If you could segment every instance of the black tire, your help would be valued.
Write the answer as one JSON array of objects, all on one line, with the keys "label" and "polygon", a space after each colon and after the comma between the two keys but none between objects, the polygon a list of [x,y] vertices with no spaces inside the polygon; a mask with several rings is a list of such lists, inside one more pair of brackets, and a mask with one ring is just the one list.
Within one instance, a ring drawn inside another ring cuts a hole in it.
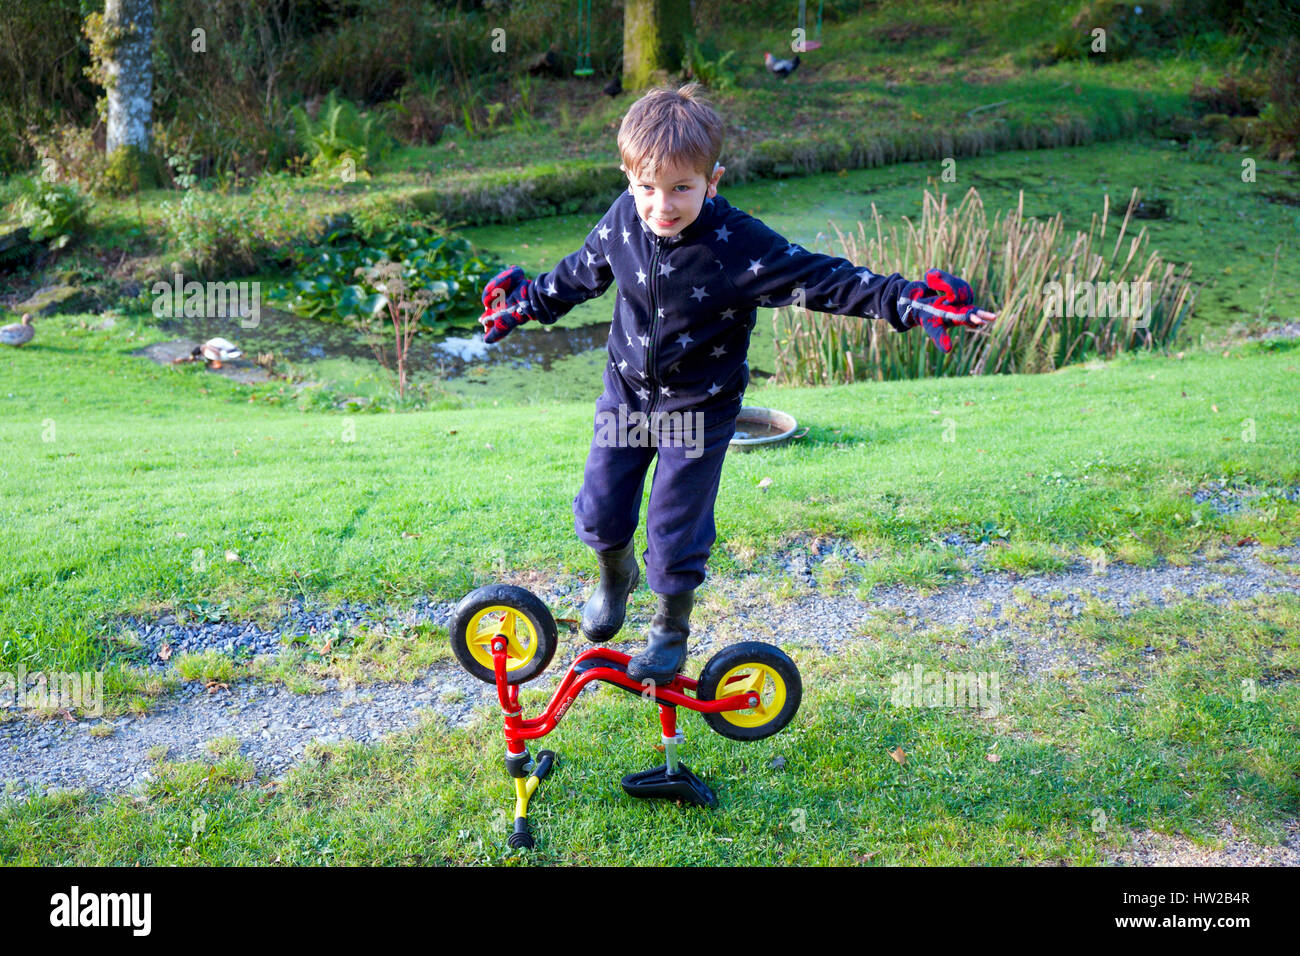
[{"label": "black tire", "polygon": [[[522,587],[492,583],[468,593],[458,604],[452,614],[449,632],[452,649],[462,667],[473,676],[488,684],[495,684],[495,675],[492,667],[490,654],[484,654],[485,661],[477,660],[471,646],[470,626],[477,614],[493,607],[510,609],[525,619],[536,639],[536,645],[523,663],[507,673],[508,684],[522,684],[540,675],[550,663],[558,646],[556,623],[550,611],[540,599]],[[529,634],[529,646],[534,642]]]},{"label": "black tire", "polygon": [[[714,731],[727,738],[742,741],[760,740],[778,733],[791,722],[801,703],[802,687],[799,671],[791,658],[778,648],[761,642],[743,642],[722,649],[707,662],[700,675],[696,695],[699,700],[711,701],[716,699],[721,681],[729,671],[747,664],[761,665],[776,673],[784,687],[784,702],[757,726],[742,726],[732,722],[722,713],[703,713],[703,718]],[[765,686],[774,683],[769,675],[765,680]],[[734,712],[744,720],[745,711]]]}]

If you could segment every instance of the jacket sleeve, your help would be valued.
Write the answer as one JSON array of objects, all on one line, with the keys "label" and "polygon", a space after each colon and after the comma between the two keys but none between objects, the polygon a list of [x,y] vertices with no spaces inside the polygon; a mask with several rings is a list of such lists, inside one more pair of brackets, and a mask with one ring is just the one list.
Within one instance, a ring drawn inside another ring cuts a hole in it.
[{"label": "jacket sleeve", "polygon": [[745,308],[799,305],[810,311],[884,319],[898,332],[910,328],[899,318],[898,299],[908,280],[899,274],[879,275],[846,259],[810,252],[790,242],[756,218],[747,217],[741,233],[744,241],[738,244],[734,257],[724,264],[733,285],[742,297]]},{"label": "jacket sleeve", "polygon": [[603,294],[613,280],[613,271],[606,252],[610,244],[605,240],[615,232],[614,225],[615,206],[612,206],[587,236],[581,248],[562,259],[552,270],[539,274],[530,286],[524,310],[543,324],[552,324],[578,304]]}]

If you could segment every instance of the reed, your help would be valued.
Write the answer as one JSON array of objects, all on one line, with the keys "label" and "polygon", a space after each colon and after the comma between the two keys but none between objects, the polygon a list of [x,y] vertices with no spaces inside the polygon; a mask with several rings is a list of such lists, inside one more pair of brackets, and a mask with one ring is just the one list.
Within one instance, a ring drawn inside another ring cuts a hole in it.
[{"label": "reed", "polygon": [[1188,266],[1181,271],[1150,249],[1145,227],[1133,235],[1129,225],[1140,194],[1134,190],[1117,229],[1113,224],[1109,195],[1087,231],[1067,237],[1060,214],[1045,221],[1023,215],[1023,192],[1016,207],[996,215],[990,225],[979,192],[972,187],[954,207],[946,195],[925,190],[919,222],[887,223],[873,203],[872,218],[847,234],[834,225],[839,255],[876,273],[921,276],[928,268],[939,268],[968,280],[979,304],[1000,314],[991,327],[954,333],[952,352],[942,355],[922,332],[900,335],[884,320],[778,308],[773,315],[777,381],[788,384],[825,384],[949,375],[1049,372],[1069,363],[1140,348],[1167,348],[1176,337],[1196,300]]}]

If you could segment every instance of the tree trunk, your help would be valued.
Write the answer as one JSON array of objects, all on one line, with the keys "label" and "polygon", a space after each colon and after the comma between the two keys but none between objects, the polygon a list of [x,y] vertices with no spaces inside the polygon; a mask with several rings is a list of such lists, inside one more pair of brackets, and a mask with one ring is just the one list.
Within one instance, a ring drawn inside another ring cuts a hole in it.
[{"label": "tree trunk", "polygon": [[624,26],[623,86],[625,90],[638,91],[653,83],[666,81],[668,74],[681,70],[686,37],[692,33],[692,20],[689,0],[626,0]]},{"label": "tree trunk", "polygon": [[134,147],[145,153],[149,149],[152,102],[152,63],[153,9],[152,0],[105,0],[104,22],[108,32],[116,38],[105,61],[105,70],[108,79],[106,153],[111,155],[121,147]]}]

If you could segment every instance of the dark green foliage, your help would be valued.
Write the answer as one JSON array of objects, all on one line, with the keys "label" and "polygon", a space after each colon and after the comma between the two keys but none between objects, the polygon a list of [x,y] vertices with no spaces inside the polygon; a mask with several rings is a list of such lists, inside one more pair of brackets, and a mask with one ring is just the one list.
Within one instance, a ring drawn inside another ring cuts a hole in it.
[{"label": "dark green foliage", "polygon": [[70,243],[85,229],[91,201],[74,183],[49,182],[39,178],[26,178],[20,181],[20,195],[15,204],[15,209],[22,224],[31,228],[30,238],[37,242],[45,242],[55,249]]},{"label": "dark green foliage", "polygon": [[294,107],[291,112],[298,138],[298,144],[311,158],[311,166],[318,174],[335,175],[350,160],[353,175],[364,172],[370,162],[379,158],[392,147],[391,139],[378,125],[375,118],[360,111],[352,104],[338,97],[336,91],[330,91],[313,119],[303,107]]},{"label": "dark green foliage", "polygon": [[1268,101],[1260,115],[1264,139],[1271,155],[1289,160],[1295,156],[1300,139],[1300,40],[1293,38],[1274,51],[1265,74],[1269,86]]},{"label": "dark green foliage", "polygon": [[382,305],[358,283],[357,270],[369,268],[384,260],[400,263],[405,269],[403,278],[411,292],[426,288],[436,295],[423,316],[422,324],[432,327],[444,320],[473,321],[482,310],[478,292],[490,276],[505,266],[481,259],[466,240],[446,238],[412,226],[361,237],[345,227],[332,230],[321,244],[300,249],[295,279],[275,293],[296,313],[332,321],[347,321]]}]

